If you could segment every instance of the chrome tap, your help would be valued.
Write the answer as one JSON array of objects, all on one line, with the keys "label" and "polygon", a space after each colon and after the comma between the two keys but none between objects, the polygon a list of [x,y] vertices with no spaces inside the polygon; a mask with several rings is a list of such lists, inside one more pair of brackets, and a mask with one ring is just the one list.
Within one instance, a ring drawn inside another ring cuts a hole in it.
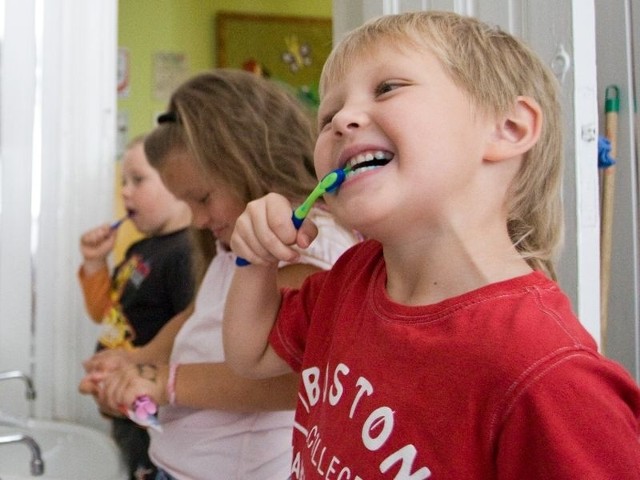
[{"label": "chrome tap", "polygon": [[26,391],[26,396],[28,400],[34,400],[36,396],[36,392],[34,388],[33,383],[30,377],[22,372],[17,370],[11,371],[0,372],[0,381],[4,380],[15,379],[21,379],[25,382],[27,390]]},{"label": "chrome tap", "polygon": [[0,444],[24,443],[31,449],[32,458],[30,463],[31,475],[36,476],[44,475],[44,462],[42,459],[40,447],[32,437],[22,434],[9,434],[11,435],[0,436]]}]

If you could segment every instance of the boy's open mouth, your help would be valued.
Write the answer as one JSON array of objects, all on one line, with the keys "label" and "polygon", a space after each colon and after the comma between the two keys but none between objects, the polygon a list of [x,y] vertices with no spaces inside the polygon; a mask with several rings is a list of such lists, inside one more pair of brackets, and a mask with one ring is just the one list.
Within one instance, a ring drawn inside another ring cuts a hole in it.
[{"label": "boy's open mouth", "polygon": [[372,151],[370,152],[364,152],[353,157],[346,163],[345,168],[349,173],[362,172],[360,171],[370,170],[388,164],[393,157],[393,153],[382,151]]}]

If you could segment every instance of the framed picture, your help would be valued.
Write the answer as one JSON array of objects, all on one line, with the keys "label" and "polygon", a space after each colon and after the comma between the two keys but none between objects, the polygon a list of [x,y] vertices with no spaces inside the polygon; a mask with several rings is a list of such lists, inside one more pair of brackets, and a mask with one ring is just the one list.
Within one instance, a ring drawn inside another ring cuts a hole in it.
[{"label": "framed picture", "polygon": [[289,86],[299,98],[312,107],[318,107],[318,85],[321,69],[332,47],[332,23],[330,18],[280,16],[219,12],[216,17],[216,26],[217,66],[244,69],[281,82]]}]

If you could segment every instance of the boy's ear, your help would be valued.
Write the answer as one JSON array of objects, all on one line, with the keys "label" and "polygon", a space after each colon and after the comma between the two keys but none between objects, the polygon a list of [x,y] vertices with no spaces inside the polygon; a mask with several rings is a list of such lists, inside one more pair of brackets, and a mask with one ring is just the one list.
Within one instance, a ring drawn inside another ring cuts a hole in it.
[{"label": "boy's ear", "polygon": [[512,110],[498,120],[486,146],[484,159],[490,161],[498,161],[515,157],[521,155],[530,150],[540,137],[543,116],[540,106],[534,99],[524,96],[518,96]]}]

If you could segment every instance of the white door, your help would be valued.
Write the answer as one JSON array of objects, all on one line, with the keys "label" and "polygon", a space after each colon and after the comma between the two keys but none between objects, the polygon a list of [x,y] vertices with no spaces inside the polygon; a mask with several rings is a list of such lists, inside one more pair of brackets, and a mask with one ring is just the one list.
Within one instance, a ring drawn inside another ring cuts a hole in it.
[{"label": "white door", "polygon": [[564,194],[566,222],[566,241],[559,268],[559,279],[562,287],[569,295],[581,321],[598,342],[600,338],[598,173],[597,168],[597,110],[595,30],[594,5],[593,0],[540,0],[515,2],[511,0],[353,0],[347,1],[333,0],[334,39],[339,39],[344,33],[374,16],[418,10],[445,10],[474,16],[523,38],[551,66],[562,83],[566,132],[565,146],[566,164],[564,184]]},{"label": "white door", "polygon": [[[33,66],[35,62],[34,27],[35,6],[33,2],[25,2],[18,5],[7,0],[0,5],[2,15],[0,67],[0,304],[0,371],[16,370],[33,373],[30,351],[31,344],[32,308],[30,268],[30,218],[33,141],[35,78]],[[25,400],[24,384],[13,381],[0,383],[0,410],[18,415],[28,413],[29,407]]]},{"label": "white door", "polygon": [[77,394],[77,384],[81,374],[81,362],[91,352],[96,334],[94,326],[87,320],[76,278],[76,270],[79,263],[78,241],[80,233],[97,222],[111,218],[113,202],[113,181],[115,142],[117,0],[0,0],[1,23],[0,56],[0,371],[17,369],[34,376],[37,400],[29,406],[25,400],[24,385],[14,381],[0,382],[0,412],[16,416],[31,414],[41,417],[91,421],[99,418],[93,401]]}]

